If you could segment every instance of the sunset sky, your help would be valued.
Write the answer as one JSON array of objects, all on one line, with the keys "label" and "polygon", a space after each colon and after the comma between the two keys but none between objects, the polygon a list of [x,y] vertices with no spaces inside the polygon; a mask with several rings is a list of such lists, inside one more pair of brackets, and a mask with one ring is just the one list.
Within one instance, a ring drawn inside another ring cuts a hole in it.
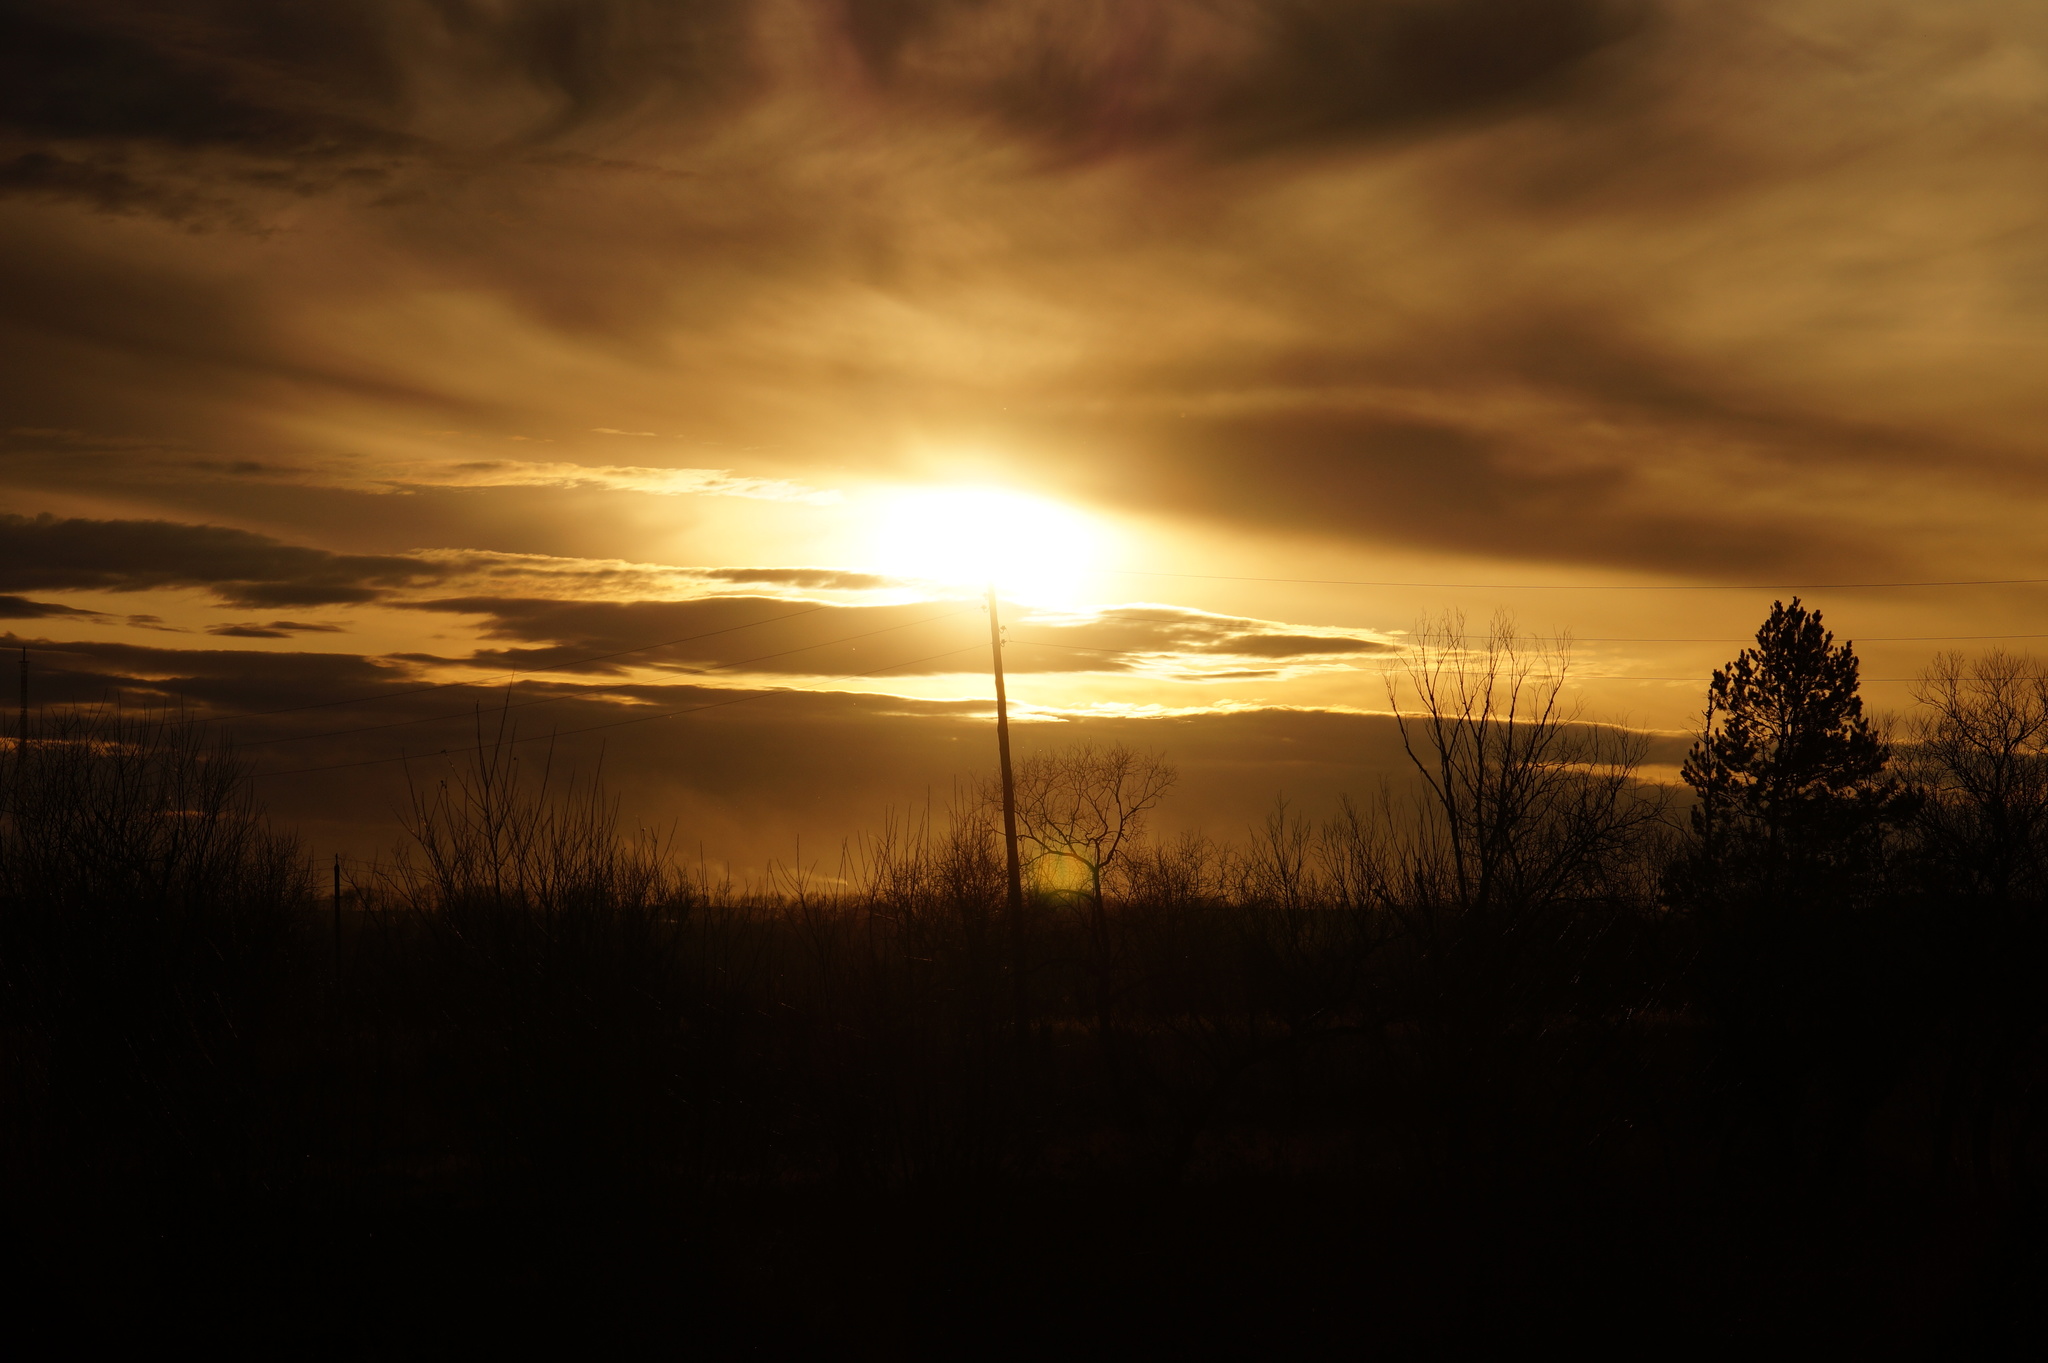
[{"label": "sunset sky", "polygon": [[1398,765],[1384,682],[1420,621],[1451,611],[1574,638],[1575,693],[1591,716],[1651,729],[1667,776],[1711,671],[1795,590],[1858,646],[1874,707],[1905,709],[1912,676],[1939,650],[2044,649],[2048,491],[2048,8],[2006,0],[1937,5],[1888,0],[362,0],[81,0],[0,8],[0,614],[30,652],[35,701],[170,705],[231,720],[275,809],[323,849],[387,844],[406,783],[435,777],[490,705],[581,771],[600,760],[631,810],[742,866],[830,846],[993,762],[984,577],[1002,585],[1020,745],[1124,739],[1183,766],[1177,818],[1233,832],[1283,792],[1316,812]]}]

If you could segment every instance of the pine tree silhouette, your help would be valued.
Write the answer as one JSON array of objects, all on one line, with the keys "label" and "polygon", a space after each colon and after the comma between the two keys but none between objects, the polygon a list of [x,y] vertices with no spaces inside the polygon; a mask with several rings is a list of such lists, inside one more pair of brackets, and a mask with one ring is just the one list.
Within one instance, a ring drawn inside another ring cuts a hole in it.
[{"label": "pine tree silhouette", "polygon": [[1850,643],[1837,644],[1817,611],[1804,608],[1796,596],[1789,606],[1776,601],[1753,646],[1712,676],[1704,732],[1685,762],[1681,776],[1701,797],[1690,817],[1708,858],[1759,857],[1772,864],[1830,862],[1862,854],[1871,831],[1904,815],[1909,796],[1886,772],[1890,748],[1865,717],[1858,689],[1858,662]]}]

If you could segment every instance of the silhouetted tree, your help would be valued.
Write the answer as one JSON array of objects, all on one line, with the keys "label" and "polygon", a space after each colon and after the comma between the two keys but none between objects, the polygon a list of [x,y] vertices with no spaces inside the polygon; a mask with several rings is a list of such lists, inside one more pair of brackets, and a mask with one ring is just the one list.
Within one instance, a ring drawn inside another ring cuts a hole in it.
[{"label": "silhouetted tree", "polygon": [[1096,1006],[1098,1031],[1106,1038],[1109,1019],[1111,944],[1103,890],[1105,877],[1141,834],[1146,815],[1178,780],[1176,769],[1156,754],[1141,753],[1120,743],[1104,750],[1087,743],[1057,752],[1034,755],[1019,765],[1015,775],[1020,834],[1036,851],[1035,860],[1052,859],[1076,865],[1084,878],[1081,891],[1089,907],[1097,979]]},{"label": "silhouetted tree", "polygon": [[1734,1142],[1728,1149],[1790,1173],[1843,1174],[1857,1134],[1896,1071],[1911,1025],[1904,1015],[1895,915],[1884,895],[1884,830],[1908,814],[1912,796],[1888,770],[1890,746],[1863,713],[1854,650],[1824,629],[1820,613],[1794,600],[1775,603],[1753,646],[1712,676],[1704,727],[1681,772],[1700,798],[1691,815],[1695,843],[1674,869],[1672,896],[1700,933],[1694,985],[1715,1029]]},{"label": "silhouetted tree", "polygon": [[1417,827],[1408,848],[1361,846],[1356,825],[1345,833],[1362,880],[1379,883],[1412,955],[1406,982],[1390,992],[1409,1019],[1413,1083],[1443,1125],[1429,1138],[1449,1158],[1519,1159],[1527,1147],[1506,1133],[1517,1128],[1516,1106],[1546,1088],[1570,1042],[1566,1017],[1604,1011],[1589,988],[1599,941],[1619,930],[1640,888],[1641,844],[1662,824],[1663,792],[1636,778],[1645,751],[1642,735],[1587,721],[1568,691],[1569,641],[1532,641],[1503,614],[1476,636],[1453,614],[1417,628],[1403,674],[1389,680],[1389,701],[1420,786]]},{"label": "silhouetted tree", "polygon": [[1837,644],[1817,611],[1807,610],[1795,596],[1790,606],[1778,602],[1757,634],[1757,643],[1712,676],[1703,733],[1684,764],[1682,778],[1700,795],[1691,822],[1710,861],[1734,857],[1778,868],[1820,862],[1838,873],[1846,860],[1867,852],[1869,833],[1904,814],[1910,799],[1900,783],[1886,773],[1890,747],[1865,716],[1858,688],[1858,662],[1850,643]]},{"label": "silhouetted tree", "polygon": [[1960,890],[2001,901],[2037,888],[2048,856],[2048,691],[2035,658],[1995,651],[1970,662],[1954,652],[1937,657],[1921,675],[1914,694],[1922,709],[1911,721],[1904,766],[1923,797],[1914,824],[1948,891]]},{"label": "silhouetted tree", "polygon": [[1542,649],[1499,616],[1474,647],[1459,616],[1419,627],[1404,671],[1420,705],[1407,703],[1394,678],[1388,692],[1405,750],[1426,791],[1425,839],[1433,865],[1422,876],[1455,914],[1511,924],[1561,905],[1609,896],[1630,871],[1635,840],[1662,816],[1659,794],[1636,779],[1646,749],[1641,735],[1588,721],[1566,695],[1570,653],[1564,644]]},{"label": "silhouetted tree", "polygon": [[256,1056],[271,1028],[294,1009],[308,955],[300,950],[312,902],[311,875],[299,842],[269,827],[245,780],[246,766],[227,742],[171,717],[97,708],[44,717],[39,734],[13,753],[10,808],[0,826],[0,1035],[0,1057],[22,1036],[44,1037],[37,1064],[55,1107],[59,1147],[139,1170],[231,1164],[241,1136],[236,1114],[257,1089]]},{"label": "silhouetted tree", "polygon": [[2000,1133],[2025,1129],[2024,1114],[2039,1102],[2039,1038],[2048,1035],[2048,1010],[2037,984],[2048,949],[2048,914],[2044,914],[2044,873],[2048,868],[2048,689],[2038,659],[1996,650],[1972,661],[1952,652],[1933,659],[1914,689],[1921,710],[1910,720],[1902,765],[1923,799],[1913,818],[1916,857],[1914,950],[1924,958],[1922,989],[1951,1045],[1936,1137],[1944,1147],[1966,1132],[1969,1167],[1979,1179],[1995,1176],[1994,1148]]},{"label": "silhouetted tree", "polygon": [[1120,743],[1104,750],[1085,744],[1058,752],[1035,755],[1019,765],[1016,778],[1020,831],[1041,858],[1050,857],[1072,862],[1084,876],[1083,892],[1098,914],[1102,906],[1104,877],[1142,831],[1145,817],[1177,780],[1177,771],[1156,754],[1140,753]]}]

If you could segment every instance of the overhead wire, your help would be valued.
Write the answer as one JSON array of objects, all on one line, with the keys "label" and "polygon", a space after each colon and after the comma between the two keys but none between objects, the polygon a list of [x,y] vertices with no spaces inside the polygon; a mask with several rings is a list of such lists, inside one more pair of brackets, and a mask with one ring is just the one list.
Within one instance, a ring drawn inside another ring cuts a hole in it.
[{"label": "overhead wire", "polygon": [[[1713,678],[1698,676],[1676,677],[1635,674],[1601,674],[1569,670],[1555,674],[1541,673],[1536,675],[1557,675],[1573,681],[1594,680],[1615,680],[1687,683],[1709,683]],[[1130,654],[1141,650],[1103,648],[1024,639],[1010,639],[1005,642],[1021,646],[1055,648],[1074,651],[1117,654]],[[1859,683],[1914,683],[1924,679],[1919,677],[1859,677]],[[2015,678],[2019,680],[2048,680],[2048,675]],[[1452,672],[1476,673],[1475,669],[1445,669]],[[1285,659],[1271,659],[1277,664]]]},{"label": "overhead wire", "polygon": [[1734,591],[1784,590],[1861,590],[2034,585],[2048,584],[2048,578],[1972,579],[1873,582],[1735,583],[1476,583],[1376,580],[1318,579],[1165,572],[1140,570],[1100,569],[1105,575],[1282,584],[1454,590],[1663,591],[1675,590]]},{"label": "overhead wire", "polygon": [[[1744,643],[1753,642],[1755,635],[1735,636],[1687,637],[1585,636],[1561,634],[1522,636],[1541,642],[1601,643]],[[2048,633],[2018,634],[1924,636],[1866,636],[1849,642],[1871,643],[1888,642],[1957,642],[2048,638]],[[1198,623],[1203,616],[1213,619],[1254,621],[1253,617],[1222,616],[1206,612],[1190,611],[1188,615],[1176,617],[1159,617],[1110,614],[1096,617],[1093,624],[1148,623],[1172,625]],[[1483,639],[1491,636],[1477,632],[1448,636],[1460,639]],[[1336,635],[1329,637],[1357,638],[1351,635]]]}]

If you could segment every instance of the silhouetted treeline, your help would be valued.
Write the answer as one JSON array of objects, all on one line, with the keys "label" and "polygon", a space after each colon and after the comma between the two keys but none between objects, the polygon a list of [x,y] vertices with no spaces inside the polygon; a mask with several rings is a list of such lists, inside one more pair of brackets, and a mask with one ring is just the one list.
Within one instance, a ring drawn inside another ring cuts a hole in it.
[{"label": "silhouetted treeline", "polygon": [[829,876],[799,866],[747,891],[696,874],[663,839],[624,830],[602,785],[563,778],[528,746],[489,746],[461,778],[415,791],[401,853],[334,882],[251,803],[236,756],[172,717],[60,716],[9,754],[0,868],[7,1196],[52,1302],[116,1297],[140,1313],[285,1332],[343,1354],[436,1351],[400,1315],[472,1304],[455,1337],[552,1316],[577,1339],[630,1328],[677,1343],[830,1337],[882,1352],[1084,1332],[1182,1351],[1240,1336],[1274,1350],[1563,1335],[1734,1342],[1783,1337],[1950,1340],[2011,1327],[2034,1279],[2048,1116],[2048,691],[2031,659],[1938,659],[1895,733],[1862,717],[1853,659],[1796,600],[1720,675],[1681,792],[1643,779],[1639,742],[1569,710],[1565,662],[1498,628],[1475,641],[1451,623],[1422,637],[1395,696],[1417,779],[1313,820],[1283,803],[1244,837],[1148,839],[1143,821],[1175,779],[1159,756],[1078,748],[1021,763],[1018,807],[1032,886],[1022,923],[1008,923],[996,792],[971,786],[947,810],[890,819]]}]

